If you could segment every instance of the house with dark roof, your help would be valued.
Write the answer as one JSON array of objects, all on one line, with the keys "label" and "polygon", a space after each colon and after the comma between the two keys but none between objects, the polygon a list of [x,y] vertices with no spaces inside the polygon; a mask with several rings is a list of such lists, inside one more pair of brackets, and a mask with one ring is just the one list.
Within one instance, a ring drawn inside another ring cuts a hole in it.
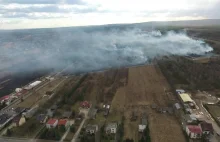
[{"label": "house with dark roof", "polygon": [[66,111],[62,114],[62,118],[70,118],[72,114],[72,112],[70,111]]},{"label": "house with dark roof", "polygon": [[214,130],[212,124],[210,123],[204,122],[202,122],[199,124],[202,130],[202,133],[205,135],[214,134]]},{"label": "house with dark roof", "polygon": [[58,122],[58,120],[56,119],[49,119],[46,125],[46,126],[48,129],[53,128],[55,128],[57,126]]},{"label": "house with dark roof", "polygon": [[14,127],[18,127],[24,124],[25,122],[26,124],[26,120],[24,116],[17,116],[12,120],[12,124]]},{"label": "house with dark roof", "polygon": [[202,130],[200,126],[198,125],[187,125],[186,128],[186,132],[189,137],[193,139],[201,138],[202,134]]},{"label": "house with dark roof", "polygon": [[1,114],[0,117],[0,129],[1,129],[8,123],[13,119],[13,117],[8,115],[9,114]]},{"label": "house with dark roof", "polygon": [[39,116],[38,114],[36,118],[37,120],[38,121],[43,124],[44,122],[45,124],[48,118],[49,117],[45,114],[39,114]]},{"label": "house with dark roof", "polygon": [[89,118],[91,119],[95,119],[96,118],[97,110],[99,109],[91,108],[88,114]]}]

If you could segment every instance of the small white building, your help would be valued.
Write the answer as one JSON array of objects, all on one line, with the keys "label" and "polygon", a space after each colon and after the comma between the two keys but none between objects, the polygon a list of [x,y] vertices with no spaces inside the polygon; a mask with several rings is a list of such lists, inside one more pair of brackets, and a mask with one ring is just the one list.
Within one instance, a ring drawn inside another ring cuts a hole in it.
[{"label": "small white building", "polygon": [[56,119],[49,119],[46,125],[46,126],[48,129],[53,128],[55,128],[57,126],[58,122],[58,120]]},{"label": "small white building", "polygon": [[86,132],[89,134],[95,134],[98,130],[98,125],[87,125],[86,128]]},{"label": "small white building", "polygon": [[105,128],[106,133],[108,134],[112,133],[110,134],[116,134],[117,130],[117,123],[109,123]]},{"label": "small white building", "polygon": [[200,126],[196,125],[187,125],[186,128],[186,132],[189,137],[193,139],[197,139],[202,137],[202,130]]}]

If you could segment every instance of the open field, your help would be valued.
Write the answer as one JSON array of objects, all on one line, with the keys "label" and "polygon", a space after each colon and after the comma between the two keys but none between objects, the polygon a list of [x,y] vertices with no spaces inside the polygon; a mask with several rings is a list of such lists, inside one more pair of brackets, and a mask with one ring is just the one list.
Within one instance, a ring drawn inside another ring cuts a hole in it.
[{"label": "open field", "polygon": [[220,106],[218,105],[205,105],[207,109],[212,116],[215,120],[220,127]]},{"label": "open field", "polygon": [[[138,140],[138,125],[140,122],[141,115],[145,112],[148,116],[150,134],[152,142],[168,142],[173,141],[184,142],[185,140],[182,130],[180,125],[174,116],[166,114],[162,114],[155,111],[150,108],[150,105],[155,104],[161,107],[165,107],[169,106],[173,99],[172,95],[168,95],[164,92],[169,90],[170,88],[166,80],[158,68],[154,65],[147,65],[149,66],[135,67],[129,68],[128,77],[128,81],[127,85],[118,89],[114,98],[112,102],[111,113],[120,114],[124,112],[125,120],[124,128],[125,130],[124,139],[128,138],[133,139],[136,141]],[[135,121],[130,122],[130,116],[133,111],[139,118]]]}]

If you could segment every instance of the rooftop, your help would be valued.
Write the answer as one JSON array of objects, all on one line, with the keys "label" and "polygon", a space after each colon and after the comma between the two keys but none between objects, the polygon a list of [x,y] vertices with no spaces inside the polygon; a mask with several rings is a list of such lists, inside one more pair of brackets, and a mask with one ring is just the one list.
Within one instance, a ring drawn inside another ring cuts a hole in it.
[{"label": "rooftop", "polygon": [[58,120],[56,119],[49,119],[47,123],[47,124],[52,125]]},{"label": "rooftop", "polygon": [[58,125],[66,125],[66,124],[68,120],[66,119],[61,119],[58,121]]},{"label": "rooftop", "polygon": [[183,94],[179,94],[183,102],[193,102],[193,101],[190,96],[186,93],[181,93]]},{"label": "rooftop", "polygon": [[106,130],[113,128],[117,128],[117,123],[110,123],[106,126]]},{"label": "rooftop", "polygon": [[203,131],[208,131],[213,132],[214,131],[213,127],[211,123],[203,122],[200,124]]},{"label": "rooftop", "polygon": [[199,127],[201,126],[193,125],[187,125],[187,129],[188,128],[190,132],[198,134],[201,134],[202,132],[201,128]]}]

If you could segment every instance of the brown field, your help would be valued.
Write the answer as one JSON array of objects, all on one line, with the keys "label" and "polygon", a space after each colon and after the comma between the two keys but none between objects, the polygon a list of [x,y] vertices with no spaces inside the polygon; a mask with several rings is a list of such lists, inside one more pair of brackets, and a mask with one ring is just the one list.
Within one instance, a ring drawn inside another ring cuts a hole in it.
[{"label": "brown field", "polygon": [[[125,129],[124,138],[130,138],[135,140],[133,141],[138,141],[138,124],[140,121],[141,114],[146,113],[148,116],[150,134],[152,142],[178,142],[184,142],[185,138],[181,129],[180,125],[174,116],[167,114],[162,114],[155,111],[150,108],[150,104],[155,104],[161,107],[165,107],[169,105],[175,98],[171,93],[165,93],[165,89],[168,92],[170,88],[166,80],[158,68],[154,65],[148,65],[150,66],[135,67],[129,68],[128,77],[128,81],[127,85],[118,89],[114,98],[112,102],[111,113],[116,114],[122,114],[124,111],[125,121],[124,127]],[[132,111],[139,117],[136,121],[131,122],[130,118]]]}]

